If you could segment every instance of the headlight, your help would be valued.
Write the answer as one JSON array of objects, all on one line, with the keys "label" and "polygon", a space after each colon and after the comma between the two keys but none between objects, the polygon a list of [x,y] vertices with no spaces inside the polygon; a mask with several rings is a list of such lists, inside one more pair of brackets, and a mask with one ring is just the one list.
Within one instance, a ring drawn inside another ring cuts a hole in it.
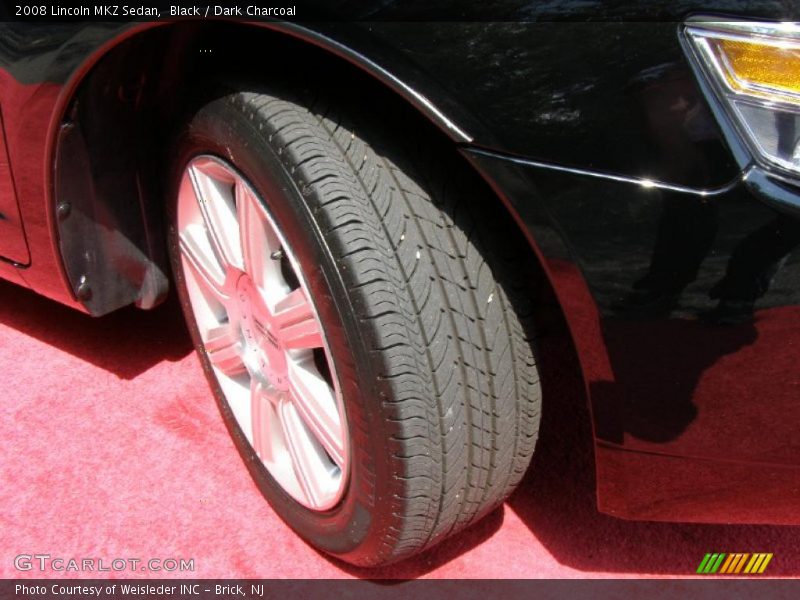
[{"label": "headlight", "polygon": [[800,23],[727,22],[702,21],[689,23],[685,31],[698,63],[733,121],[741,136],[759,161],[796,174],[800,173],[800,48]]}]

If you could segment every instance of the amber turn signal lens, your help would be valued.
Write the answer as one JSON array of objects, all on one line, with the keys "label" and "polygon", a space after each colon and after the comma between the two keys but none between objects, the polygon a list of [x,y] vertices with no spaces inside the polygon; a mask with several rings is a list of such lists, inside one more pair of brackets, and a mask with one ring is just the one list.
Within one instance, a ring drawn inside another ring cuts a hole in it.
[{"label": "amber turn signal lens", "polygon": [[755,91],[754,86],[787,92],[800,94],[800,48],[729,39],[716,40],[723,63],[727,69],[727,80],[732,88],[740,92]]},{"label": "amber turn signal lens", "polygon": [[770,170],[777,169],[793,177],[800,175],[800,22],[713,21],[707,18],[688,22],[685,32],[689,46],[689,56],[712,85],[709,91],[729,118],[723,130],[736,143],[743,142],[754,159]]}]

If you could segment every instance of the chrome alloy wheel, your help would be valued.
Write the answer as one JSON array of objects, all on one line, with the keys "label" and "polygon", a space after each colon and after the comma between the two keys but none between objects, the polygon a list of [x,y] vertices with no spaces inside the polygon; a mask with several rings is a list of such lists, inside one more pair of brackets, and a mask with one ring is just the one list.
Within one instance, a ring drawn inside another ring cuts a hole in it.
[{"label": "chrome alloy wheel", "polygon": [[180,254],[191,308],[213,370],[236,421],[271,476],[298,502],[312,510],[321,511],[335,507],[346,486],[349,466],[348,433],[340,390],[327,342],[302,272],[282,234],[252,186],[231,165],[216,157],[204,155],[194,158],[184,169],[178,193],[178,227]]}]

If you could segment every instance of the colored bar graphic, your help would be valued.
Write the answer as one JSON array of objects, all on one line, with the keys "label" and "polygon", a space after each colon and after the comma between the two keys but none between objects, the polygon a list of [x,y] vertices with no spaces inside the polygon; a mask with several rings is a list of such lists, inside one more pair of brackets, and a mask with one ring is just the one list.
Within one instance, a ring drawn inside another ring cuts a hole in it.
[{"label": "colored bar graphic", "polygon": [[712,574],[717,572],[722,562],[726,555],[725,553],[720,553],[711,571]]},{"label": "colored bar graphic", "polygon": [[699,574],[738,574],[742,573],[751,575],[762,574],[773,557],[773,553],[756,553],[752,554],[748,553],[707,553],[702,560],[696,571]]},{"label": "colored bar graphic", "polygon": [[759,569],[758,573],[760,574],[764,573],[765,570],[767,566],[771,560],[773,556],[773,553],[770,553],[766,554],[764,559]]},{"label": "colored bar graphic", "polygon": [[708,574],[712,574],[716,573],[726,555],[725,553],[715,553],[711,554],[706,554],[706,555],[698,568],[697,573]]},{"label": "colored bar graphic", "polygon": [[707,553],[704,557],[697,569],[696,573],[705,573],[705,568],[710,559],[711,555],[710,553]]},{"label": "colored bar graphic", "polygon": [[735,558],[739,556],[736,554],[729,554],[727,558],[723,564],[720,570],[721,574],[729,573],[731,568],[731,564],[735,562]]},{"label": "colored bar graphic", "polygon": [[743,554],[740,554],[740,559],[736,567],[735,573],[740,573],[747,560],[749,556],[748,552]]},{"label": "colored bar graphic", "polygon": [[745,568],[744,572],[747,574],[755,572],[759,568],[760,564],[763,559],[763,555],[758,553],[753,555],[751,559]]},{"label": "colored bar graphic", "polygon": [[720,574],[726,574],[734,572],[741,559],[741,554],[737,553],[728,554],[728,558],[725,562],[720,570]]},{"label": "colored bar graphic", "polygon": [[719,556],[719,554],[717,553],[713,553],[708,563],[704,572],[707,574],[710,574],[715,572],[714,567],[714,565],[717,560]]}]

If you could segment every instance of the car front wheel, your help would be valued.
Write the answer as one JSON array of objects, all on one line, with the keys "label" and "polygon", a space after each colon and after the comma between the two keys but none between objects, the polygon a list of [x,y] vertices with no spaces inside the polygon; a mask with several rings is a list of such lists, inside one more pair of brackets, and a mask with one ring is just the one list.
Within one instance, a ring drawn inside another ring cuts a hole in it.
[{"label": "car front wheel", "polygon": [[269,90],[233,89],[203,104],[183,126],[172,153],[169,248],[177,288],[192,336],[227,427],[259,488],[281,517],[312,545],[357,565],[379,565],[416,553],[468,525],[502,503],[526,471],[534,448],[539,423],[540,393],[531,337],[531,266],[515,238],[504,233],[509,224],[487,189],[446,145],[427,138],[355,101],[310,99],[277,87]]}]

